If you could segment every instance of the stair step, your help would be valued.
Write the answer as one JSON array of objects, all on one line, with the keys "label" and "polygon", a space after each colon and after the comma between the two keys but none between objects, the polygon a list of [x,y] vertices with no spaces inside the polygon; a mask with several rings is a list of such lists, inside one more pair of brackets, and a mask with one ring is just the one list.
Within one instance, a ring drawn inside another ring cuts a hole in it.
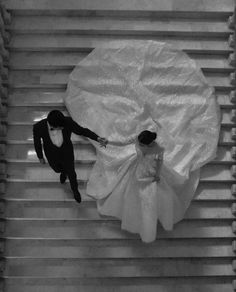
[{"label": "stair step", "polygon": [[187,292],[191,291],[196,292],[232,292],[232,280],[225,277],[219,277],[208,280],[191,277],[182,279],[183,278],[172,278],[162,279],[153,277],[137,278],[112,278],[108,279],[84,278],[66,278],[61,277],[55,278],[25,277],[5,277],[5,292],[50,292],[76,292],[80,291],[87,292],[116,292],[120,291],[125,292],[144,292],[142,291],[151,292],[164,292],[172,290],[176,292]]},{"label": "stair step", "polygon": [[[22,145],[20,144],[10,144],[6,146],[6,151],[3,159],[9,162],[21,162],[19,161],[32,163],[35,162],[39,162],[33,145],[31,144]],[[92,144],[79,144],[74,145],[74,150],[75,160],[81,162],[92,161],[96,161],[96,150]],[[217,154],[214,160],[215,163],[225,163],[236,162],[236,161],[233,155],[231,147],[227,147],[219,146],[217,150]]]},{"label": "stair step", "polygon": [[47,257],[54,258],[119,258],[129,258],[129,259],[137,257],[142,258],[207,258],[211,257],[216,258],[221,258],[225,257],[230,258],[234,258],[234,253],[232,249],[231,239],[218,239],[216,243],[214,239],[188,239],[184,240],[172,239],[160,239],[148,245],[148,246],[140,241],[124,240],[94,240],[58,239],[52,239],[14,238],[7,238],[5,241],[5,246],[4,255],[7,257],[22,257],[43,258]]},{"label": "stair step", "polygon": [[[28,106],[26,105],[33,106],[54,106],[61,107],[65,108],[64,102],[65,92],[63,91],[53,92],[41,90],[42,91],[35,91],[29,90],[22,92],[17,90],[13,90],[13,92],[9,94],[8,100],[8,104],[12,106]],[[222,98],[227,100],[227,94],[226,96]]]},{"label": "stair step", "polygon": [[[15,144],[13,145],[9,144],[11,145],[7,145],[6,149],[5,158],[8,161],[15,160],[19,159],[20,160],[32,162],[38,162],[38,159],[36,153],[32,144],[24,145],[19,144],[19,145]],[[96,159],[96,153],[95,149],[92,144],[79,144],[81,145],[76,144],[75,146],[74,144],[74,150],[75,160],[83,161],[95,161]],[[220,154],[223,160],[229,161],[230,159],[230,151],[225,150],[227,149],[222,148],[222,150]]]},{"label": "stair step", "polygon": [[[38,163],[30,163],[30,164],[26,162],[18,163],[14,163],[12,162],[7,164],[7,177],[11,179],[31,180],[35,181],[46,180],[51,180],[58,179],[59,175],[54,172],[49,166],[48,164],[43,165]],[[86,181],[88,178],[89,174],[91,170],[91,165],[89,164],[82,164],[80,163],[75,165],[77,174],[79,180]]]},{"label": "stair step", "polygon": [[[88,55],[84,52],[79,53],[75,52],[33,52],[12,52],[9,65],[12,70],[49,70],[73,70],[74,67]],[[205,71],[224,72],[232,72],[233,68],[229,63],[228,59],[228,55],[207,55],[193,54],[189,54],[191,58],[195,60],[198,66]]]},{"label": "stair step", "polygon": [[[42,184],[41,182],[21,181],[14,181],[6,184],[6,194],[1,197],[10,200],[39,200],[47,201],[45,200],[62,201],[66,201],[70,200],[74,202],[74,199],[69,186],[66,183],[66,187],[62,187],[59,181],[49,181]],[[195,200],[206,201],[218,201],[227,200],[231,202],[236,199],[235,198],[231,190],[231,183],[212,183],[201,181],[197,189],[196,193]],[[85,191],[85,185],[80,185],[79,188],[84,200],[91,200],[91,198],[86,196]]]},{"label": "stair step", "polygon": [[91,35],[129,35],[174,36],[198,36],[221,37],[229,37],[229,34],[233,32],[228,26],[226,20],[217,20],[210,22],[204,19],[198,19],[195,21],[192,19],[173,19],[169,18],[161,19],[134,18],[116,17],[88,17],[56,16],[18,16],[14,17],[9,27],[9,31],[16,34],[39,33],[47,33],[51,34],[64,33],[72,34],[73,33]]},{"label": "stair step", "polygon": [[[74,201],[68,201],[64,202],[56,201],[25,201],[27,202],[19,201],[5,201],[2,206],[5,211],[4,213],[4,217],[9,219],[14,218],[37,219],[41,218],[44,219],[74,219],[97,220],[102,220],[106,219],[111,220],[115,219],[112,217],[104,217],[99,215],[97,210],[95,201],[91,201],[83,202],[83,204],[79,205]],[[186,219],[234,219],[235,217],[231,209],[232,203],[227,201],[215,202],[194,201],[191,205],[185,216]]]},{"label": "stair step", "polygon": [[[64,91],[62,92],[58,92],[42,91],[44,90],[38,91],[28,90],[25,92],[18,92],[18,90],[13,90],[13,92],[9,94],[8,100],[8,104],[13,107],[16,106],[20,106],[18,107],[25,106],[29,106],[40,107],[44,106],[49,107],[57,107],[65,110],[64,99],[66,93]],[[231,108],[236,107],[235,103],[231,102],[229,94],[227,94],[223,92],[216,92],[216,97],[218,102],[221,106],[223,108]]]},{"label": "stair step", "polygon": [[172,259],[168,259],[160,258],[156,259],[142,258],[143,259],[135,258],[131,259],[121,258],[116,258],[106,259],[102,258],[94,259],[83,259],[69,258],[59,259],[55,258],[51,259],[23,258],[7,258],[5,261],[5,265],[4,276],[27,277],[50,277],[94,277],[96,274],[96,278],[111,277],[155,277],[159,278],[172,277],[183,277],[223,276],[221,275],[235,276],[235,273],[232,269],[232,259],[200,259],[196,258],[186,259],[180,259],[176,258]]},{"label": "stair step", "polygon": [[[4,222],[5,226],[5,231],[2,237],[17,237],[52,238],[65,239],[69,238],[84,239],[135,239],[140,240],[139,236],[125,231],[121,230],[120,221],[116,220],[85,220],[75,219],[71,220],[65,219],[20,219],[8,219]],[[213,219],[215,220],[192,220],[186,219],[175,225],[174,231],[164,231],[159,223],[157,230],[157,238],[216,238],[232,238],[236,235],[233,232],[231,224],[231,220]]]},{"label": "stair step", "polygon": [[[31,163],[25,162],[15,163],[17,162],[7,163],[7,179],[9,182],[18,180],[22,181],[26,181],[30,180],[35,181],[43,181],[58,180],[58,175],[50,168],[48,164],[43,165],[38,163]],[[204,181],[211,181],[209,182],[216,181],[223,182],[227,181],[229,182],[235,179],[232,175],[231,170],[231,163],[227,164],[219,164],[216,168],[214,164],[208,164],[202,167],[201,172],[201,180]],[[89,163],[83,163],[77,162],[75,165],[76,173],[77,171],[78,180],[87,181],[90,174],[93,163],[89,161]]]},{"label": "stair step", "polygon": [[[65,70],[49,70],[47,71],[43,70],[39,71],[35,70],[18,70],[16,71],[12,71],[9,76],[9,86],[13,89],[20,88],[18,89],[25,88],[45,88],[66,89],[68,81],[68,77],[71,71]],[[217,73],[206,73],[205,76],[209,84],[221,90],[233,90],[234,88],[230,80],[229,74]],[[91,84],[91,88],[98,85],[94,81],[94,84]],[[173,82],[173,86],[177,86]],[[171,83],[170,86],[171,88]]]},{"label": "stair step", "polygon": [[[53,200],[57,201],[60,200],[64,201],[66,200],[70,200],[74,202],[74,198],[68,183],[62,186],[59,182],[59,176],[57,180],[44,182],[40,181],[37,182],[33,181],[25,181],[21,180],[15,181],[11,180],[10,183],[6,183],[6,193],[5,197],[15,199],[24,199],[47,200]],[[86,185],[79,183],[79,191],[81,192],[83,201],[91,199],[85,195],[85,191]]]},{"label": "stair step", "polygon": [[[6,137],[0,137],[0,140],[7,141],[8,144],[31,144],[33,143],[32,130],[32,125],[20,124],[18,124],[13,125],[8,125],[7,128],[7,133]],[[222,145],[229,146],[235,146],[236,142],[232,136],[232,128],[235,128],[234,124],[230,125],[226,125],[222,125],[219,140],[219,145],[224,146]],[[84,137],[72,134],[72,141],[74,141],[74,143],[85,144],[89,144],[90,142],[85,138]]]},{"label": "stair step", "polygon": [[[33,127],[32,129],[33,124],[29,125],[8,125],[7,128],[7,135],[5,138],[5,140],[9,141],[10,145],[12,142],[13,144],[17,143],[28,144],[28,143],[32,144],[33,142],[33,132],[32,134]],[[82,144],[80,143],[90,144],[90,142],[84,137],[73,134],[72,135],[71,137],[73,142],[77,143]]]},{"label": "stair step", "polygon": [[232,136],[232,129],[222,128],[221,129],[219,140],[219,145],[230,145],[235,146],[236,144],[235,138],[233,137]]},{"label": "stair step", "polygon": [[[79,165],[86,164],[87,166],[91,165],[92,166],[96,161],[96,153],[92,153],[89,151],[84,150],[80,151],[80,146],[76,145],[75,148],[75,164]],[[31,152],[27,153],[28,157],[26,158],[9,158],[3,157],[3,159],[0,163],[5,163],[8,165],[12,164],[19,165],[21,168],[21,164],[33,165],[39,163],[39,161],[34,150]],[[231,158],[231,153],[230,151],[227,153],[221,153],[225,155],[222,158],[218,157],[208,163],[208,164],[213,165],[224,165],[231,166],[236,164],[236,160],[235,157]]]},{"label": "stair step", "polygon": [[[37,121],[38,121],[47,117],[48,112],[56,108],[48,106],[44,106],[40,107],[28,106],[23,106],[21,107],[9,107],[7,117],[4,119],[6,120],[8,124],[32,124],[32,125]],[[232,109],[222,109],[221,112],[222,116],[221,121],[222,124],[229,125],[233,125],[236,123],[235,118],[234,116],[232,120]],[[63,108],[59,107],[57,109],[62,111],[65,116],[69,116],[69,114],[66,108],[64,106]],[[191,96],[189,96],[189,102],[191,105]]]},{"label": "stair step", "polygon": [[[14,35],[10,42],[9,47],[10,51],[22,51],[27,52],[38,51],[63,51],[80,53],[81,52],[89,52],[96,47],[106,44],[111,41],[116,41],[120,43],[127,40],[131,40],[130,36],[116,37],[115,36],[109,37],[103,37],[81,36],[76,34],[72,35],[65,34],[53,35],[37,34],[39,35],[31,34],[22,34],[18,35]],[[193,37],[184,38],[180,37],[156,36],[137,36],[132,38],[132,40],[153,40],[170,43],[177,49],[183,50],[188,53],[223,54],[228,54],[233,52],[233,48],[229,48],[228,39],[226,38],[217,38],[212,40]]]},{"label": "stair step", "polygon": [[177,2],[172,0],[168,0],[164,2],[160,0],[156,1],[147,1],[145,4],[141,1],[122,0],[110,1],[102,0],[98,3],[91,0],[84,1],[80,0],[72,0],[68,1],[58,0],[49,0],[45,2],[40,1],[36,3],[32,0],[28,0],[20,3],[16,0],[4,0],[3,2],[6,6],[6,8],[14,11],[14,14],[19,13],[38,15],[45,15],[45,13],[55,14],[64,13],[78,14],[79,13],[84,15],[85,13],[94,15],[116,15],[119,13],[123,15],[140,15],[140,13],[151,16],[158,14],[163,14],[168,12],[177,15],[181,12],[184,12],[184,15],[194,14],[213,15],[211,14],[224,15],[231,14],[234,9],[234,0],[223,0],[219,1],[207,0],[203,2],[193,1],[195,2],[183,1]]},{"label": "stair step", "polygon": [[[33,143],[32,130],[32,125],[20,124],[15,124],[13,125],[8,125],[7,128],[7,133],[6,137],[4,137],[0,138],[0,140],[7,141],[8,144],[31,144]],[[219,140],[219,145],[224,146],[222,145],[229,146],[235,146],[236,142],[232,136],[232,128],[236,128],[233,123],[232,125],[222,125]],[[87,139],[81,136],[76,135],[72,134],[72,141],[74,141],[74,143],[79,143],[79,144],[83,143],[87,144],[90,143]]]}]

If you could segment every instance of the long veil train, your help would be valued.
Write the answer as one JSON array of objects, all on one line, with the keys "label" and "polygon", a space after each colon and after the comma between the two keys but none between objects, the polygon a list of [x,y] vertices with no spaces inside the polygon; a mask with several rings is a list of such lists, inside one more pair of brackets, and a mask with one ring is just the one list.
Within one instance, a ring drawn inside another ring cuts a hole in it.
[{"label": "long veil train", "polygon": [[[87,186],[87,193],[97,199],[98,210],[102,214],[116,216],[122,220],[122,228],[140,234],[143,240],[149,242],[156,238],[156,221],[159,220],[165,229],[172,230],[173,224],[181,220],[193,197],[199,181],[199,168],[215,157],[220,127],[220,114],[213,89],[193,60],[188,57],[183,51],[177,50],[168,44],[154,41],[127,41],[125,42],[113,42],[95,49],[83,60],[77,65],[70,75],[65,102],[67,108],[73,119],[81,125],[89,128],[101,136],[105,137],[111,142],[105,150],[92,141],[97,151],[97,160],[92,170]],[[157,185],[149,184],[145,190],[145,194],[141,192],[134,176],[134,171],[141,162],[137,154],[134,143],[129,143],[144,129],[158,131],[158,143],[165,147],[164,164],[161,183]]]}]

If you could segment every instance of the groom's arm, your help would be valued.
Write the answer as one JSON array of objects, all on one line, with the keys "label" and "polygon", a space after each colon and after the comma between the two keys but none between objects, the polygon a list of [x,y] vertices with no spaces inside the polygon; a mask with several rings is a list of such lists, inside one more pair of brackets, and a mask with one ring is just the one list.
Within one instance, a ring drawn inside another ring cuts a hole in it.
[{"label": "groom's arm", "polygon": [[33,136],[34,146],[37,156],[39,159],[43,159],[43,154],[42,147],[40,131],[39,126],[37,123],[33,126]]},{"label": "groom's arm", "polygon": [[72,132],[78,135],[81,135],[96,141],[98,141],[99,136],[98,135],[87,128],[84,128],[82,127],[74,121],[73,120],[72,118],[67,118],[67,123],[71,131]]}]

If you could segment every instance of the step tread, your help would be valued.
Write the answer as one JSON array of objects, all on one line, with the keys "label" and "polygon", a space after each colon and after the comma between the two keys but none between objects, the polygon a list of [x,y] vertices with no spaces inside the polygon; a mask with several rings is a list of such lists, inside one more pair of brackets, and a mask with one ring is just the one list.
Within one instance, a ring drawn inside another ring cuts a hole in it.
[{"label": "step tread", "polygon": [[[5,222],[5,231],[2,237],[33,237],[33,238],[37,237],[65,239],[69,238],[80,239],[135,239],[140,240],[138,235],[137,235],[121,230],[120,221],[116,220],[106,221],[96,220],[60,219],[32,219],[28,220],[24,219],[7,219]],[[223,219],[215,220],[191,220],[183,220],[174,227],[173,231],[164,231],[159,224],[157,230],[157,238],[202,238],[226,238],[235,238],[231,225],[232,220],[221,220]]]},{"label": "step tread", "polygon": [[[33,136],[32,129],[33,123],[29,125],[25,124],[17,125],[8,125],[7,128],[7,136],[2,139],[5,140],[6,140],[8,144],[16,144],[21,143],[23,144],[28,143],[32,144],[33,142]],[[90,144],[90,142],[84,137],[73,134],[72,135],[72,140],[73,142],[81,144],[81,143]]]},{"label": "step tread", "polygon": [[[9,125],[18,124],[32,124],[32,126],[35,122],[40,120],[46,118],[48,113],[52,110],[52,107],[48,106],[50,107],[42,106],[43,107],[25,106],[17,107],[9,106],[7,116],[5,120]],[[232,120],[232,109],[227,108],[223,108],[222,110],[221,108],[221,123],[224,124],[229,124],[233,125],[236,124],[234,120]],[[62,107],[61,109],[59,106],[58,110],[61,110],[65,116],[69,116],[69,114],[66,107]],[[189,96],[189,103],[191,103],[191,96]]]},{"label": "step tread", "polygon": [[[40,91],[36,91],[28,90],[24,93],[18,92],[16,90],[9,94],[8,101],[9,106],[15,107],[14,106],[22,107],[26,106],[43,107],[56,107],[54,106],[59,107],[63,109],[65,109],[64,101],[65,93],[66,92],[54,92],[46,91],[46,92],[42,90]],[[216,96],[218,102],[222,107],[235,108],[236,104],[231,102],[230,99],[229,94],[227,94],[222,92],[218,92],[217,91]]]},{"label": "step tread", "polygon": [[[10,163],[34,163],[39,162],[33,145],[24,145],[10,144],[6,146],[6,151],[4,155],[4,160]],[[75,160],[78,162],[90,163],[96,161],[96,150],[92,144],[75,144],[74,147]],[[234,156],[232,156],[232,147],[227,147],[219,146],[217,150],[216,157],[213,161],[215,163],[236,163]]]},{"label": "step tread", "polygon": [[[72,71],[74,66],[75,66],[82,60],[87,56],[87,53],[63,52],[27,52],[12,52],[11,57],[9,61],[9,65],[12,70],[16,69],[20,70],[25,69],[55,69],[68,70],[68,69]],[[233,66],[229,64],[228,55],[190,55],[191,58],[196,61],[197,65],[203,69],[207,70],[222,71],[226,70],[231,71],[233,70]]]},{"label": "step tread", "polygon": [[[29,157],[23,158],[12,158],[4,157],[2,160],[4,164],[6,163],[7,165],[14,164],[20,167],[21,167],[22,164],[27,164],[29,167],[39,163],[39,161],[34,150],[31,151],[33,152],[28,152]],[[75,163],[78,164],[86,164],[93,165],[96,161],[96,154],[78,149],[74,149],[75,157]],[[222,158],[218,157],[211,161],[207,163],[209,164],[226,165],[230,166],[236,164],[236,159],[231,157],[231,155],[230,151],[222,153]]]},{"label": "step tread", "polygon": [[215,284],[214,282],[210,284],[200,283],[196,283],[193,278],[191,283],[181,284],[179,283],[179,279],[174,278],[175,284],[169,277],[168,282],[164,283],[160,283],[160,277],[157,283],[153,278],[149,278],[148,281],[143,281],[143,277],[137,284],[137,279],[132,278],[127,284],[127,279],[124,280],[120,278],[116,281],[112,278],[113,283],[110,281],[105,281],[98,280],[93,284],[88,284],[91,283],[91,279],[87,279],[87,283],[83,280],[84,285],[82,284],[80,278],[76,283],[75,279],[69,279],[66,281],[62,282],[61,278],[51,279],[50,280],[38,278],[26,278],[22,279],[11,277],[3,279],[5,280],[5,292],[35,292],[35,290],[38,292],[65,292],[65,288],[67,292],[78,292],[78,288],[84,292],[109,292],[113,291],[132,292],[157,292],[155,291],[163,292],[172,290],[176,292],[187,292],[191,291],[198,292],[233,292],[233,287],[231,281],[224,281],[228,283],[220,284]]},{"label": "step tread", "polygon": [[[24,162],[28,161],[30,163],[38,162],[38,160],[33,144],[29,145],[21,145],[9,144],[6,148],[6,153],[5,151],[4,159],[8,162],[20,162],[20,161]],[[96,159],[96,153],[95,149],[92,144],[75,144],[74,146],[74,150],[75,160],[84,161],[95,161]],[[230,153],[228,153],[227,149],[222,149],[220,154],[222,158],[225,157],[225,160],[230,159]]]},{"label": "step tread", "polygon": [[[59,201],[51,201],[22,202],[10,202],[6,201],[4,204],[4,218],[13,219],[18,219],[22,218],[27,219],[36,219],[43,218],[47,219],[51,218],[66,219],[105,220],[103,219],[111,220],[115,219],[112,217],[105,217],[99,215],[96,207],[95,201],[91,201],[83,202],[82,208],[74,201],[61,202]],[[186,219],[234,219],[235,217],[231,209],[231,202],[208,202],[194,201],[189,208],[185,216]]]},{"label": "step tread", "polygon": [[101,0],[98,2],[91,0],[84,1],[82,0],[68,0],[70,1],[56,0],[40,1],[36,2],[33,0],[26,0],[21,3],[17,0],[4,0],[3,2],[6,6],[7,9],[22,10],[80,10],[99,11],[103,10],[114,11],[127,11],[131,10],[152,11],[173,11],[177,12],[182,11],[193,12],[197,11],[214,12],[232,12],[234,9],[234,0],[205,0],[200,2],[198,1],[184,1],[184,6],[182,1],[177,2],[173,0],[167,0],[163,2],[162,0],[149,1],[145,2],[137,0],[134,1],[130,0],[121,0],[111,1]]},{"label": "step tread", "polygon": [[[42,35],[27,34],[27,35],[22,34],[20,35],[15,35],[10,42],[9,48],[14,51],[50,51],[48,50],[59,51],[66,50],[79,52],[84,51],[88,52],[97,47],[105,44],[111,41],[116,41],[121,42],[131,38],[129,36],[117,37],[95,37],[75,35],[46,35],[42,34]],[[229,47],[227,38],[225,39],[216,39],[210,40],[206,39],[190,38],[183,39],[179,38],[164,37],[151,37],[152,40],[167,42],[173,45],[176,49],[180,49],[184,50],[188,52],[203,52],[228,53],[233,52],[233,48]],[[142,38],[138,37],[131,39],[150,39],[150,37],[143,37]]]},{"label": "step tread", "polygon": [[6,240],[4,252],[5,257],[28,258],[94,258],[133,258],[137,257],[142,258],[185,258],[189,257],[194,258],[225,258],[223,257],[230,258],[234,257],[234,252],[232,248],[232,244],[220,240],[218,244],[209,239],[190,240],[192,239],[181,240],[175,239],[171,240],[160,239],[149,245],[147,250],[145,243],[129,241],[125,242],[106,240],[82,241],[70,239],[64,240],[57,239],[53,240],[45,239],[38,239],[24,238],[20,239],[14,238],[7,238]]},{"label": "step tread", "polygon": [[[6,184],[6,193],[1,197],[9,201],[13,200],[14,202],[23,201],[29,201],[33,200],[38,201],[60,201],[64,202],[69,200],[75,202],[67,182],[65,188],[60,185],[59,181],[51,182],[46,182],[42,186],[41,182],[30,182],[32,181],[24,182],[12,182]],[[195,200],[204,201],[227,201],[231,202],[235,199],[235,195],[232,194],[231,187],[231,183],[219,183],[217,184],[200,181],[196,193]],[[83,200],[91,200],[91,197],[86,196],[85,185],[83,186],[80,185],[79,188],[83,198]]]},{"label": "step tread", "polygon": [[28,276],[61,277],[94,277],[96,274],[96,278],[105,277],[161,277],[185,277],[222,276],[222,274],[229,276],[234,276],[236,275],[232,268],[231,260],[225,259],[201,259],[197,258],[183,259],[167,259],[159,258],[150,260],[149,258],[143,259],[135,258],[131,259],[123,258],[114,258],[106,259],[102,258],[92,259],[76,259],[71,258],[59,259],[55,258],[49,259],[37,259],[7,258],[5,261],[5,265],[4,276],[11,276],[24,277]]},{"label": "step tread", "polygon": [[[50,168],[48,164],[43,165],[38,163],[31,164],[25,163],[17,164],[17,168],[14,162],[7,164],[7,182],[16,181],[33,181],[42,182],[58,180],[58,175]],[[202,181],[213,181],[217,182],[232,181],[235,179],[231,173],[231,163],[227,164],[219,164],[216,168],[214,164],[207,164],[201,168],[200,179]],[[87,181],[91,171],[92,163],[87,164],[81,163],[76,163],[75,168],[79,181]]]},{"label": "step tread", "polygon": [[[16,137],[19,139],[15,140],[13,136],[11,136],[13,131],[11,129],[11,132],[9,132],[8,131],[7,136],[0,137],[1,143],[5,143],[8,145],[31,145],[33,144],[33,140],[31,136],[25,136],[23,140],[20,140],[21,137]],[[226,129],[225,130],[221,130],[221,133],[218,146],[223,146],[232,147],[236,146],[236,143],[235,139],[232,139],[230,130]],[[72,138],[72,143],[75,145],[80,144],[78,145],[86,144],[84,145],[90,144],[90,142],[84,138],[77,139],[75,135],[75,138]],[[17,127],[21,125],[16,125]]]},{"label": "step tread", "polygon": [[14,33],[43,33],[61,33],[63,32],[70,33],[103,34],[151,34],[149,35],[157,34],[174,35],[178,34],[187,35],[191,33],[191,35],[204,35],[227,36],[232,31],[228,26],[226,20],[217,20],[210,22],[204,19],[202,19],[195,21],[192,19],[170,19],[172,18],[162,19],[133,18],[115,17],[78,17],[54,16],[18,16],[14,17],[9,28],[10,31]]},{"label": "step tread", "polygon": [[[8,128],[10,126],[17,127],[21,127],[30,126],[32,129],[32,126],[35,124],[31,121],[17,121],[15,122],[9,121],[7,117],[4,117],[3,119],[3,123],[7,124]],[[222,119],[221,126],[224,127],[231,128],[235,128],[236,124],[234,120],[231,120],[231,114],[225,116],[227,117],[223,120]],[[46,118],[46,117],[48,113],[48,111],[45,116],[42,118]],[[224,130],[225,129],[221,129],[222,134]],[[76,135],[74,134],[73,140]],[[40,120],[36,120],[35,123],[38,121]],[[13,140],[17,141],[16,139]],[[10,140],[12,140],[11,138]]]},{"label": "step tread", "polygon": [[[16,71],[12,71],[9,75],[9,85],[12,89],[17,88],[42,88],[46,87],[55,88],[66,88],[68,81],[69,75],[72,71],[64,70],[52,70],[44,71],[46,70],[40,71],[34,70],[18,70]],[[231,84],[229,74],[216,73],[214,74],[205,74],[206,79],[211,86],[222,88],[225,88],[229,90],[234,89],[233,85]],[[94,86],[98,86],[98,84],[94,83]],[[173,86],[177,86],[174,83]],[[92,84],[91,87],[92,89]]]}]

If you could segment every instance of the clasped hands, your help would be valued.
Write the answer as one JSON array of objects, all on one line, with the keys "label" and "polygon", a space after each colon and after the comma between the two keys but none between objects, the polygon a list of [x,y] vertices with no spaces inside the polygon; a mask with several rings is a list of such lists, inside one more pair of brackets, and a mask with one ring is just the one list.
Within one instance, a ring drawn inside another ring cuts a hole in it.
[{"label": "clasped hands", "polygon": [[155,176],[155,178],[154,176],[152,182],[157,182],[157,184],[160,180],[160,177],[159,176]]},{"label": "clasped hands", "polygon": [[108,140],[106,138],[102,137],[98,137],[97,140],[101,147],[106,147],[107,143],[108,145]]}]

